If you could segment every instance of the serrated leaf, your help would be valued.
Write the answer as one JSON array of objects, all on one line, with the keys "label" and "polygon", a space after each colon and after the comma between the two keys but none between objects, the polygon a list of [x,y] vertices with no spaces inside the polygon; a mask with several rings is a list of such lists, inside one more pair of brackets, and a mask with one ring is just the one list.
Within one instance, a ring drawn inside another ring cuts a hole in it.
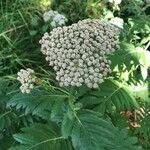
[{"label": "serrated leaf", "polygon": [[112,62],[112,66],[114,69],[117,65],[119,69],[123,69],[124,65],[128,71],[131,71],[133,64],[136,68],[138,66],[142,66],[146,68],[150,67],[150,52],[140,47],[136,47],[132,44],[122,43],[121,45],[121,49],[116,51],[114,55],[110,58]]},{"label": "serrated leaf", "polygon": [[8,87],[9,82],[8,82],[5,80],[0,80],[0,132],[5,129],[9,127],[12,123],[13,119],[16,117],[12,110],[9,108],[10,109],[6,109],[6,104],[9,100],[9,96],[7,95]]},{"label": "serrated leaf", "polygon": [[63,111],[64,99],[62,99],[58,100],[60,99],[56,100],[52,108],[51,113],[51,120],[55,122],[61,122],[63,117]]},{"label": "serrated leaf", "polygon": [[26,114],[29,113],[33,113],[31,114],[36,115],[43,118],[43,119],[47,119],[50,118],[50,112],[52,109],[54,102],[58,100],[58,101],[61,100],[63,101],[67,96],[65,95],[57,94],[57,91],[56,93],[52,93],[42,90],[37,89],[28,94],[24,94],[20,93],[13,96],[9,102],[7,103],[7,107],[16,107],[16,109],[24,109]]},{"label": "serrated leaf", "polygon": [[67,116],[69,115],[66,114],[63,119],[62,125],[61,126],[61,130],[63,137],[68,138],[71,134],[73,127],[75,119],[74,117],[72,120]]},{"label": "serrated leaf", "polygon": [[79,112],[78,113],[74,125],[71,137],[72,137],[72,141],[75,149],[82,150],[107,150],[105,149],[114,150],[141,150],[141,147],[139,147],[136,145],[137,141],[137,139],[133,137],[131,137],[127,134],[127,130],[125,129],[119,131],[117,127],[116,129],[110,122],[110,121],[103,119],[101,114],[91,111],[83,110]]},{"label": "serrated leaf", "polygon": [[92,96],[88,95],[90,96],[86,96],[82,98],[78,101],[80,104],[81,102],[84,107],[93,105],[101,103],[100,99],[98,97]]},{"label": "serrated leaf", "polygon": [[23,128],[22,131],[24,133],[14,134],[13,136],[16,141],[20,143],[20,145],[16,145],[16,148],[15,146],[9,149],[10,150],[46,150],[72,150],[72,146],[71,146],[69,141],[65,140],[61,135],[58,128],[54,124],[50,123],[48,124],[35,124],[29,127]]},{"label": "serrated leaf", "polygon": [[90,94],[91,96],[84,97],[78,102],[80,102],[84,105],[82,106],[88,108],[87,106],[96,106],[94,109],[101,112],[101,113],[105,113],[106,111],[111,112],[112,112],[114,105],[117,111],[122,111],[127,109],[130,110],[134,108],[138,107],[138,105],[133,95],[134,95],[130,89],[122,83],[117,82],[119,81],[113,80],[105,80],[104,82],[99,85],[99,89],[96,90],[91,92]]}]

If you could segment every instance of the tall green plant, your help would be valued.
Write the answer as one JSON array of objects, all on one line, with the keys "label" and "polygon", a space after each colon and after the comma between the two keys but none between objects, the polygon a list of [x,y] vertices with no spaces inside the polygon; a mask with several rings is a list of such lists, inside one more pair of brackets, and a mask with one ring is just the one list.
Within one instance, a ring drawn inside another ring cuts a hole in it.
[{"label": "tall green plant", "polygon": [[[52,78],[56,75],[50,72],[54,71],[48,67],[40,53],[39,48],[38,41],[43,33],[49,30],[47,25],[43,24],[42,19],[42,11],[38,4],[27,1],[12,0],[8,6],[8,1],[1,1],[1,13],[0,38],[1,42],[0,61],[0,72],[2,79],[0,81],[0,149],[5,150],[88,150],[150,150],[150,132],[149,128],[150,114],[150,103],[149,94],[150,85],[149,72],[150,62],[149,64],[150,54],[149,50],[150,42],[150,18],[147,12],[149,8],[149,4],[141,0],[123,1],[118,6],[112,0],[86,0],[82,1],[68,0],[57,0],[52,2],[51,8],[65,14],[68,18],[70,24],[89,17],[101,19],[108,21],[115,17],[119,17],[125,21],[122,30],[121,28],[122,35],[120,39],[120,49],[108,57],[112,61],[111,70],[112,70],[111,77],[101,83],[97,89],[90,89],[83,85],[77,88],[73,87],[59,87],[57,82]],[[28,94],[24,94],[20,92],[18,83],[13,75],[21,68],[32,67],[37,73],[37,86]],[[46,71],[47,68],[51,71]]]}]

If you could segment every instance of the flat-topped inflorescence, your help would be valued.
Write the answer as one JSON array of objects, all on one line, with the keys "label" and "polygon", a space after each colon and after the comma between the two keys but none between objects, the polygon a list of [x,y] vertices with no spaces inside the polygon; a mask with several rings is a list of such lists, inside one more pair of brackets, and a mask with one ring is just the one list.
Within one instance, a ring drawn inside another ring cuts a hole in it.
[{"label": "flat-topped inflorescence", "polygon": [[60,86],[80,86],[85,83],[89,88],[97,88],[99,83],[102,83],[105,78],[111,71],[110,67],[111,61],[107,59],[107,55],[113,53],[119,46],[119,29],[112,24],[95,19],[85,19],[69,26],[59,27],[52,30],[49,34],[45,33],[43,37],[40,41],[42,53],[46,56],[46,59],[56,72],[56,80],[59,81]]}]

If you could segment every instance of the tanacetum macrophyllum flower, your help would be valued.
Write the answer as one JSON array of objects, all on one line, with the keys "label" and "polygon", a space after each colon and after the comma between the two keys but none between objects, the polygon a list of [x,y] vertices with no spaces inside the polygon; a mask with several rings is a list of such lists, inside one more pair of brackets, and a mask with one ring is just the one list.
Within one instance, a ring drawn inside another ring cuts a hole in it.
[{"label": "tanacetum macrophyllum flower", "polygon": [[51,10],[47,12],[46,11],[43,15],[43,18],[45,22],[50,22],[50,23],[53,28],[65,25],[66,22],[68,21],[66,17],[62,14],[60,14],[56,11]]},{"label": "tanacetum macrophyllum flower", "polygon": [[17,80],[19,80],[20,81],[22,85],[21,85],[20,89],[22,93],[30,93],[30,91],[34,88],[34,84],[36,80],[36,78],[34,74],[34,70],[33,70],[29,68],[27,70],[21,69],[19,73],[18,71],[18,75]]},{"label": "tanacetum macrophyllum flower", "polygon": [[111,61],[107,59],[107,55],[114,52],[119,46],[119,29],[113,25],[109,23],[94,19],[85,19],[69,26],[59,27],[52,30],[50,34],[46,33],[44,35],[40,41],[42,53],[46,56],[46,59],[56,72],[56,80],[59,82],[60,86],[80,86],[85,83],[89,88],[97,88],[99,83],[102,83],[106,77],[111,71],[110,67]]}]

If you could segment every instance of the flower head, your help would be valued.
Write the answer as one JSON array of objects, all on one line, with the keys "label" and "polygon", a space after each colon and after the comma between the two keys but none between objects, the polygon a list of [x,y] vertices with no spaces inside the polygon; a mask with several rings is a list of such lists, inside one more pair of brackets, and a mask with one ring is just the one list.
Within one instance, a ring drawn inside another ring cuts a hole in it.
[{"label": "flower head", "polygon": [[22,85],[21,85],[20,89],[22,93],[31,93],[29,92],[33,89],[36,78],[34,74],[34,71],[32,69],[28,68],[27,70],[21,69],[19,73],[18,71],[18,75],[17,80],[19,80],[20,81]]},{"label": "flower head", "polygon": [[49,34],[45,33],[43,37],[40,41],[41,46],[41,50],[44,55],[46,55],[46,59],[49,63],[49,65],[53,67],[56,72],[56,80],[59,81],[60,86],[80,86],[85,83],[89,88],[97,88],[99,83],[103,82],[104,78],[111,72],[110,66],[111,62],[107,57],[107,54],[113,53],[118,47],[119,39],[119,29],[113,25],[109,23],[94,19],[86,19],[70,26],[59,27],[52,30]]},{"label": "flower head", "polygon": [[54,16],[58,14],[58,12],[56,11],[51,10],[49,11],[44,13],[43,16],[44,21],[47,22],[53,19]]},{"label": "flower head", "polygon": [[46,11],[43,15],[43,18],[45,22],[50,22],[48,21],[52,22],[50,23],[52,27],[56,27],[65,25],[65,24],[68,20],[67,19],[64,15],[60,14],[56,11],[51,10],[47,12]]}]

